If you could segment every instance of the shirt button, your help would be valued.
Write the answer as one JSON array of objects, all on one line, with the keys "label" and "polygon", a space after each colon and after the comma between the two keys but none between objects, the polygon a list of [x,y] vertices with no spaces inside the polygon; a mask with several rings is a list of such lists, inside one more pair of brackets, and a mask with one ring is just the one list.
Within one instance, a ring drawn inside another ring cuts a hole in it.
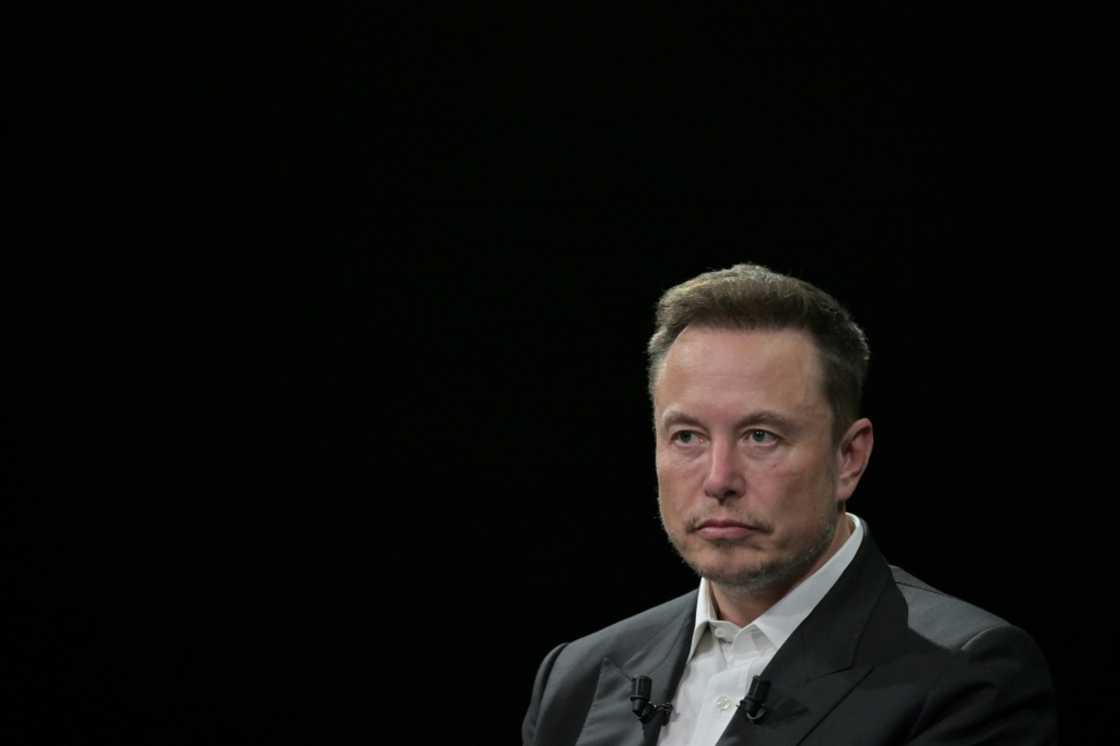
[{"label": "shirt button", "polygon": [[726,711],[732,708],[733,703],[731,699],[726,696],[720,696],[716,701],[716,706],[722,711]]}]

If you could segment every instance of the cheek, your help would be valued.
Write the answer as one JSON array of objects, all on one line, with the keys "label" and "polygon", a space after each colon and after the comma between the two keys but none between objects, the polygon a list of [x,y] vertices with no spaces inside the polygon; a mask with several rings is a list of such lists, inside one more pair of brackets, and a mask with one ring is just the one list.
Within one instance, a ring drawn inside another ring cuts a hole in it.
[{"label": "cheek", "polygon": [[670,455],[658,449],[655,460],[655,466],[658,485],[660,490],[664,493],[678,483],[680,470],[678,465],[676,465]]},{"label": "cheek", "polygon": [[659,501],[664,510],[671,511],[678,509],[682,500],[683,492],[681,488],[680,481],[675,475],[660,470],[657,475],[658,491]]},{"label": "cheek", "polygon": [[658,463],[657,477],[659,505],[662,516],[667,522],[678,523],[682,521],[687,510],[690,494],[694,491],[689,488],[689,481],[686,475],[678,468],[668,467],[664,464]]},{"label": "cheek", "polygon": [[657,473],[658,490],[661,497],[664,502],[681,509],[697,492],[698,488],[694,469],[679,463],[659,463]]},{"label": "cheek", "polygon": [[818,463],[799,470],[792,470],[783,476],[782,503],[787,506],[786,517],[793,523],[804,525],[816,525],[827,511],[832,496],[831,483],[827,473],[821,470]]},{"label": "cheek", "polygon": [[813,477],[813,469],[791,465],[777,465],[757,471],[754,475],[755,497],[766,504],[776,514],[795,523],[800,519],[807,518],[812,511],[812,506],[819,502],[822,490],[820,480]]}]

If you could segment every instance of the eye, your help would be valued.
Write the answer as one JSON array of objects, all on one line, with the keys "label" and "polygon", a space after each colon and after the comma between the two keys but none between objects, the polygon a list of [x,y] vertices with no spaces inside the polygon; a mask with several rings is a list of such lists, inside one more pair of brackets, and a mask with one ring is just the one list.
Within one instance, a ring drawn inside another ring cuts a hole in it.
[{"label": "eye", "polygon": [[748,437],[752,443],[760,445],[768,445],[777,442],[777,436],[771,432],[759,429],[753,429],[748,432]]},{"label": "eye", "polygon": [[694,431],[682,430],[674,433],[670,436],[672,442],[682,445],[692,445],[697,443],[699,439],[699,434]]}]

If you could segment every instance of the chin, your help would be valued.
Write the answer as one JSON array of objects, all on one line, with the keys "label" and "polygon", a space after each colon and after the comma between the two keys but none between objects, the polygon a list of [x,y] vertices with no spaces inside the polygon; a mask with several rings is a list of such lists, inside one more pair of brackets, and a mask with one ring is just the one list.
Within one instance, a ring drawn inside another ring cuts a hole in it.
[{"label": "chin", "polygon": [[[733,557],[713,556],[714,552],[708,551],[695,556],[688,562],[698,574],[712,582],[733,586],[744,585],[755,586],[759,580],[773,576],[775,571],[787,563],[753,553],[750,557],[738,556]],[[735,554],[742,554],[741,550]]]},{"label": "chin", "polygon": [[[749,592],[791,586],[802,579],[821,553],[822,547],[813,546],[807,551],[793,555],[773,555],[750,552],[748,556],[724,557],[700,556],[695,563],[689,563],[701,576],[730,590]],[[740,555],[747,553],[740,551]]]},{"label": "chin", "polygon": [[733,566],[721,565],[711,566],[700,574],[711,582],[727,588],[735,588],[745,590],[757,590],[769,587],[783,580],[786,575],[781,565],[755,565],[746,566],[740,565]]}]

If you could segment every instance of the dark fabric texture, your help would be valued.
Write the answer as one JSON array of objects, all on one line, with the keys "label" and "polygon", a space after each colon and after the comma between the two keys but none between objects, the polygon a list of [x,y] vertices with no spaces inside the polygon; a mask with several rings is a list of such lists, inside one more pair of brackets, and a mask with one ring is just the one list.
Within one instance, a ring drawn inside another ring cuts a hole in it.
[{"label": "dark fabric texture", "polygon": [[[764,718],[752,723],[739,708],[719,741],[719,746],[774,745],[833,746],[1011,744],[1018,746],[1051,746],[1057,743],[1056,703],[1049,669],[1040,650],[1028,633],[977,607],[940,592],[886,562],[868,531],[853,561],[822,600],[776,654],[761,676],[771,682]],[[551,651],[540,666],[522,729],[523,746],[651,746],[657,743],[659,724],[642,724],[631,711],[631,680],[642,674],[652,678],[654,703],[670,702],[684,670],[694,616],[696,590]]]}]

